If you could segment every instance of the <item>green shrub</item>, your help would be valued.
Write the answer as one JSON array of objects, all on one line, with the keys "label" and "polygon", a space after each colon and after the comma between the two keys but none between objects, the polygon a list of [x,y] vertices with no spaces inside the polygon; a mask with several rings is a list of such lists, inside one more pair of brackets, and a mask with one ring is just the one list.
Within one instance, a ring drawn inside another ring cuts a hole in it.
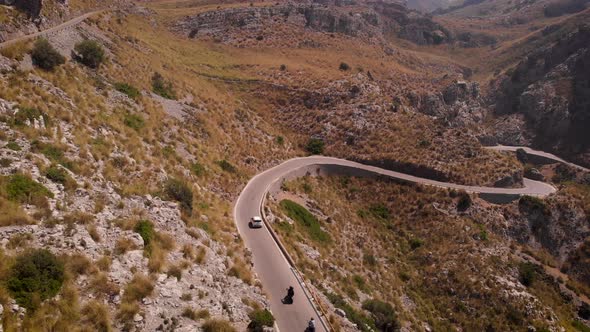
[{"label": "green shrub", "polygon": [[53,194],[45,187],[39,183],[33,180],[30,176],[22,174],[14,174],[5,178],[0,183],[5,182],[4,187],[6,197],[10,200],[22,203],[29,203],[37,201],[37,199],[42,198],[49,197],[53,198]]},{"label": "green shrub", "polygon": [[53,165],[45,170],[44,175],[50,180],[58,183],[65,184],[67,180],[67,174],[63,169]]},{"label": "green shrub", "polygon": [[337,294],[329,293],[328,292],[327,297],[334,306],[341,309],[346,313],[346,317],[352,322],[356,324],[359,329],[364,332],[374,331],[375,327],[373,321],[368,317],[364,314],[356,310],[344,300],[342,296]]},{"label": "green shrub", "polygon": [[283,145],[284,143],[284,137],[282,136],[277,136],[276,139],[276,143],[280,145]]},{"label": "green shrub", "polygon": [[371,267],[372,267],[376,266],[377,262],[376,258],[371,254],[364,254],[363,257],[363,263]]},{"label": "green shrub", "polygon": [[323,153],[324,152],[325,144],[323,140],[316,138],[311,138],[306,145],[305,149],[309,154],[314,155],[318,155]]},{"label": "green shrub", "polygon": [[374,217],[380,219],[384,220],[388,220],[390,218],[391,214],[391,213],[388,207],[381,203],[377,203],[379,204],[374,204],[370,206],[369,211]]},{"label": "green shrub", "polygon": [[464,191],[459,192],[459,199],[457,205],[457,210],[461,212],[465,211],[471,206],[472,202],[470,195]]},{"label": "green shrub", "polygon": [[134,226],[134,231],[139,234],[142,238],[144,242],[145,246],[149,246],[152,240],[154,239],[155,235],[155,231],[154,226],[152,222],[148,220],[141,220]]},{"label": "green shrub", "polygon": [[236,166],[234,166],[226,160],[225,159],[217,162],[217,163],[221,168],[223,170],[229,173],[236,173],[237,171],[235,167]]},{"label": "green shrub", "polygon": [[590,327],[586,326],[585,324],[578,320],[574,320],[571,325],[579,331],[582,332],[590,332]]},{"label": "green shrub", "polygon": [[158,95],[164,98],[169,99],[176,99],[176,95],[173,86],[171,82],[165,80],[163,76],[157,72],[152,76],[152,84],[153,92]]},{"label": "green shrub", "polygon": [[249,315],[251,321],[248,326],[248,331],[258,332],[263,331],[264,326],[271,327],[274,325],[274,318],[271,312],[266,309],[260,309],[252,311]]},{"label": "green shrub", "polygon": [[365,281],[365,279],[361,276],[357,274],[356,274],[352,276],[352,280],[358,289],[364,292],[364,293],[368,293],[370,292],[370,288],[369,287]]},{"label": "green shrub", "polygon": [[409,241],[410,247],[414,250],[418,248],[423,245],[423,241],[421,239],[415,238],[411,238]]},{"label": "green shrub", "polygon": [[373,319],[376,327],[379,331],[388,332],[393,332],[399,330],[401,326],[399,322],[391,304],[375,299],[371,299],[373,300],[368,300],[363,303],[362,308],[370,312]]},{"label": "green shrub", "polygon": [[527,287],[528,287],[532,286],[536,278],[537,271],[537,268],[535,264],[528,262],[524,262],[519,265],[519,279],[522,284]]},{"label": "green shrub", "polygon": [[65,58],[57,51],[53,47],[46,39],[41,38],[36,41],[32,50],[31,55],[32,60],[34,65],[42,69],[47,70],[53,70],[57,66],[61,65],[65,63]]},{"label": "green shrub", "polygon": [[75,165],[69,160],[65,157],[64,152],[60,147],[55,146],[51,144],[41,142],[35,139],[31,144],[31,148],[33,152],[37,152],[41,153],[50,160],[59,164],[73,171],[75,170]]},{"label": "green shrub", "polygon": [[28,309],[34,310],[39,306],[41,302],[56,295],[59,291],[64,281],[64,266],[53,254],[43,248],[25,253],[17,257],[15,264],[11,268],[10,275],[7,281],[7,288],[19,305]]},{"label": "green shrub", "polygon": [[145,126],[145,122],[144,118],[140,115],[129,113],[127,113],[124,118],[124,124],[129,127],[137,131],[141,129]]},{"label": "green shrub", "polygon": [[140,92],[138,89],[131,85],[127,83],[122,82],[118,82],[114,84],[114,88],[118,91],[125,94],[130,98],[132,99],[136,99],[140,96]]},{"label": "green shrub", "polygon": [[191,164],[191,170],[193,174],[199,177],[205,174],[205,169],[203,165],[197,162]]},{"label": "green shrub", "polygon": [[193,193],[191,188],[184,182],[180,180],[176,179],[169,179],[166,184],[165,189],[167,196],[171,199],[175,200],[179,202],[182,208],[190,214],[192,211]]},{"label": "green shrub", "polygon": [[49,119],[46,114],[35,108],[23,107],[18,106],[18,111],[14,117],[14,122],[13,122],[15,126],[22,126],[26,125],[27,120],[32,123],[35,119],[43,118],[47,125]]},{"label": "green shrub", "polygon": [[210,319],[205,322],[202,327],[203,332],[236,332],[236,329],[227,321],[219,319]]},{"label": "green shrub", "polygon": [[322,243],[327,243],[331,242],[330,235],[322,230],[319,222],[307,209],[300,205],[290,200],[281,200],[280,205],[289,217],[305,228],[309,235],[312,240]]},{"label": "green shrub", "polygon": [[20,144],[19,146],[17,142],[11,141],[5,145],[5,147],[14,151],[20,151],[21,149]]},{"label": "green shrub", "polygon": [[105,52],[102,46],[98,42],[91,40],[85,40],[75,45],[74,49],[78,54],[78,61],[87,66],[91,68],[99,68],[100,64],[104,62],[105,58]]},{"label": "green shrub", "polygon": [[345,62],[341,62],[339,66],[339,69],[342,71],[346,71],[350,70],[350,66],[346,63]]}]

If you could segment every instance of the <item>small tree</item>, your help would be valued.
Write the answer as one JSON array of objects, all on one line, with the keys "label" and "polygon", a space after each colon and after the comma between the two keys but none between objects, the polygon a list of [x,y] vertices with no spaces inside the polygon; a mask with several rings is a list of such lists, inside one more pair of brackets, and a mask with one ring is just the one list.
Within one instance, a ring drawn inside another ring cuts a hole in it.
[{"label": "small tree", "polygon": [[34,310],[39,306],[41,302],[56,295],[60,290],[64,280],[64,266],[55,255],[44,249],[30,251],[20,255],[12,267],[7,283],[7,287],[12,296],[19,305],[28,309]]},{"label": "small tree", "polygon": [[94,68],[99,68],[100,64],[104,62],[105,58],[105,53],[103,48],[98,42],[91,40],[85,40],[75,45],[75,50],[78,54],[77,60],[83,64],[89,67]]},{"label": "small tree", "polygon": [[346,71],[350,70],[350,66],[346,63],[345,62],[341,62],[339,66],[339,69],[342,71]]},{"label": "small tree", "polygon": [[471,198],[467,192],[463,191],[462,190],[459,194],[459,199],[457,205],[457,210],[461,212],[465,211],[471,206],[472,202]]},{"label": "small tree", "polygon": [[42,69],[47,70],[53,70],[57,66],[61,65],[65,63],[65,58],[57,51],[53,47],[46,39],[41,38],[36,41],[32,50],[31,55],[32,60],[34,65]]},{"label": "small tree", "polygon": [[313,155],[322,154],[324,150],[325,144],[323,140],[316,138],[311,138],[308,142],[305,148],[308,153]]},{"label": "small tree", "polygon": [[193,194],[192,190],[186,183],[181,181],[177,179],[169,179],[166,184],[165,190],[168,197],[179,202],[181,204],[181,208],[190,214],[192,213],[192,208]]}]

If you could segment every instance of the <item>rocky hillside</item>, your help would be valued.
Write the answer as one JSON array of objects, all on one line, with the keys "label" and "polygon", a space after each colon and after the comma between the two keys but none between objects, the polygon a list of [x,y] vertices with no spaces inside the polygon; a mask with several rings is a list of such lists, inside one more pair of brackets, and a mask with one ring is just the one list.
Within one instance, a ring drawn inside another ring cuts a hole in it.
[{"label": "rocky hillside", "polygon": [[359,6],[343,4],[336,5],[328,1],[320,4],[300,2],[257,7],[235,8],[220,10],[215,10],[188,17],[175,24],[175,30],[185,34],[192,38],[206,36],[226,42],[236,43],[242,38],[252,36],[259,40],[269,37],[267,31],[272,31],[274,26],[289,27],[298,30],[305,28],[317,31],[332,33],[337,33],[371,39],[381,40],[391,34],[418,44],[437,44],[448,42],[450,37],[443,27],[432,21],[427,17],[416,12],[409,11],[405,6],[392,2],[371,2],[366,6]]},{"label": "rocky hillside", "polygon": [[27,0],[25,1],[5,0],[0,2],[0,42],[16,38],[20,36],[44,30],[60,24],[68,20],[85,13],[110,7],[125,7],[129,2],[125,0],[104,0],[100,1],[90,0]]},{"label": "rocky hillside", "polygon": [[275,225],[300,267],[331,304],[332,308],[343,317],[336,320],[343,330],[348,330],[353,323],[363,332],[384,322],[372,310],[375,301],[387,303],[393,310],[388,323],[402,330],[428,331],[435,330],[491,330],[514,331],[575,329],[585,318],[577,314],[587,300],[587,285],[582,278],[579,283],[554,269],[565,263],[570,271],[586,270],[587,250],[581,248],[579,254],[572,254],[589,234],[588,212],[576,206],[579,198],[569,192],[553,197],[546,202],[528,196],[506,206],[494,206],[478,199],[473,200],[465,193],[447,192],[430,188],[355,178],[321,178],[307,177],[283,186],[285,191],[274,196],[269,205]]},{"label": "rocky hillside", "polygon": [[251,266],[252,261],[234,225],[231,206],[246,182],[257,173],[290,158],[313,154],[345,158],[442,181],[501,187],[520,187],[524,176],[553,183],[559,191],[545,200],[526,198],[500,207],[461,193],[373,180],[341,178],[304,179],[286,186],[270,205],[278,229],[306,276],[323,296],[333,322],[345,331],[436,330],[557,331],[582,329],[588,324],[583,312],[588,293],[589,175],[557,165],[536,165],[514,155],[486,149],[483,145],[499,143],[527,144],[549,150],[582,163],[588,163],[588,112],[589,42],[584,11],[519,23],[510,15],[455,16],[451,13],[434,17],[410,10],[398,1],[358,1],[252,2],[228,0],[113,2],[47,0],[36,17],[11,6],[0,6],[2,40],[53,27],[82,13],[91,13],[87,19],[58,28],[38,39],[23,39],[0,50],[0,280],[0,317],[2,330],[244,331],[268,306],[268,300]]},{"label": "rocky hillside", "polygon": [[[590,135],[587,130],[590,125],[590,86],[587,79],[590,75],[590,26],[581,26],[575,31],[565,36],[554,44],[541,48],[530,54],[513,69],[496,79],[493,83],[495,107],[495,113],[502,116],[517,117],[524,115],[526,126],[529,130],[532,145],[550,151],[555,151],[583,165],[590,165]],[[518,144],[523,142],[507,141],[506,144]]]},{"label": "rocky hillside", "polygon": [[[249,254],[243,247],[231,216],[231,202],[243,182],[259,167],[294,153],[288,140],[270,157],[262,147],[272,145],[276,135],[263,120],[237,99],[230,100],[206,79],[191,77],[182,82],[171,79],[187,69],[182,54],[202,53],[200,46],[173,55],[160,49],[162,43],[177,43],[171,35],[150,25],[144,8],[99,14],[86,21],[48,36],[50,58],[38,58],[39,43],[23,43],[0,58],[0,257],[0,280],[17,280],[0,285],[1,322],[3,330],[32,330],[39,328],[74,331],[81,330],[192,331],[202,326],[224,326],[228,329],[244,330],[250,322],[249,313],[269,306],[251,267]],[[55,273],[40,279],[41,290],[21,279],[18,265],[48,261]],[[93,51],[95,62],[89,62],[88,48]],[[153,58],[166,60],[146,66]],[[225,107],[231,107],[231,120],[225,112]],[[219,61],[220,56],[203,59]]]}]

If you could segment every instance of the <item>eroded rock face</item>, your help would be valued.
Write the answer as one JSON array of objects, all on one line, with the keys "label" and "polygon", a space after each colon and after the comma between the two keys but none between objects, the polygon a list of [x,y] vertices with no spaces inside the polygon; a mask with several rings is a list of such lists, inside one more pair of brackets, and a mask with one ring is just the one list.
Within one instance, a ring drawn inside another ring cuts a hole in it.
[{"label": "eroded rock face", "polygon": [[482,122],[487,111],[484,100],[480,96],[480,90],[478,82],[470,82],[458,80],[448,85],[440,92],[429,93],[417,98],[414,95],[407,98],[413,101],[413,105],[422,113],[440,118],[445,120],[452,126],[462,126],[472,124],[477,124]]},{"label": "eroded rock face", "polygon": [[383,33],[394,33],[401,38],[406,39],[418,44],[440,44],[450,40],[450,34],[441,26],[419,13],[410,11],[402,5],[382,2],[370,3],[368,7],[362,7],[359,12],[354,13],[342,7],[355,4],[343,1],[322,1],[320,6],[316,3],[279,4],[266,7],[256,7],[236,8],[206,12],[186,18],[175,25],[174,29],[193,38],[203,36],[209,36],[225,42],[231,42],[235,39],[239,39],[238,35],[256,32],[258,38],[264,38],[263,34],[264,28],[275,22],[291,24],[300,28],[305,28],[323,32],[344,34],[350,36],[383,38]]},{"label": "eroded rock face", "polygon": [[575,160],[584,165],[590,165],[590,133],[587,129],[590,125],[590,88],[587,80],[590,75],[590,26],[582,26],[575,32],[560,40],[554,45],[540,49],[531,54],[510,73],[492,83],[492,87],[497,92],[491,97],[495,103],[495,112],[500,115],[513,114],[522,114],[533,136],[533,144],[541,149],[553,151]]}]

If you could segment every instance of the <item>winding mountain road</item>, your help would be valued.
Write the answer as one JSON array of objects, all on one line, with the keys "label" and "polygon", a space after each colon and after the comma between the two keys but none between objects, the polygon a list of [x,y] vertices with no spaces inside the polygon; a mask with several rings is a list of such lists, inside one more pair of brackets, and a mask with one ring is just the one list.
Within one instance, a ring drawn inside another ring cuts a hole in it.
[{"label": "winding mountain road", "polygon": [[104,12],[104,8],[99,10],[95,10],[73,18],[56,26],[49,28],[45,30],[22,36],[2,42],[0,44],[0,49],[4,48],[19,42],[42,36],[65,29],[78,24],[82,22],[92,15]]},{"label": "winding mountain road", "polygon": [[567,161],[553,154],[546,152],[537,150],[527,147],[498,145],[498,146],[487,147],[488,149],[500,151],[511,151],[515,152],[519,149],[523,149],[529,156],[538,157],[545,159],[549,162],[559,162],[586,172],[590,171],[589,169],[584,167]]},{"label": "winding mountain road", "polygon": [[[248,222],[252,216],[263,214],[262,205],[268,192],[279,189],[282,181],[314,173],[337,174],[346,174],[360,176],[383,176],[405,181],[444,188],[450,188],[474,193],[514,197],[522,195],[530,195],[544,197],[556,191],[555,187],[542,182],[524,179],[524,188],[497,188],[477,186],[468,186],[442,182],[423,178],[336,158],[317,156],[291,159],[261,173],[252,178],[241,193],[234,207],[234,219],[245,244],[252,252],[254,268],[270,299],[270,306],[281,332],[303,332],[312,316],[316,321],[317,331],[328,331],[329,327],[320,317],[313,300],[307,296],[308,292],[291,263],[288,255],[274,237],[273,232],[266,227],[259,229],[249,229]],[[286,294],[286,288],[291,285],[295,288],[294,303],[288,306],[280,301]],[[512,151],[516,149],[512,147],[494,149]]]}]

